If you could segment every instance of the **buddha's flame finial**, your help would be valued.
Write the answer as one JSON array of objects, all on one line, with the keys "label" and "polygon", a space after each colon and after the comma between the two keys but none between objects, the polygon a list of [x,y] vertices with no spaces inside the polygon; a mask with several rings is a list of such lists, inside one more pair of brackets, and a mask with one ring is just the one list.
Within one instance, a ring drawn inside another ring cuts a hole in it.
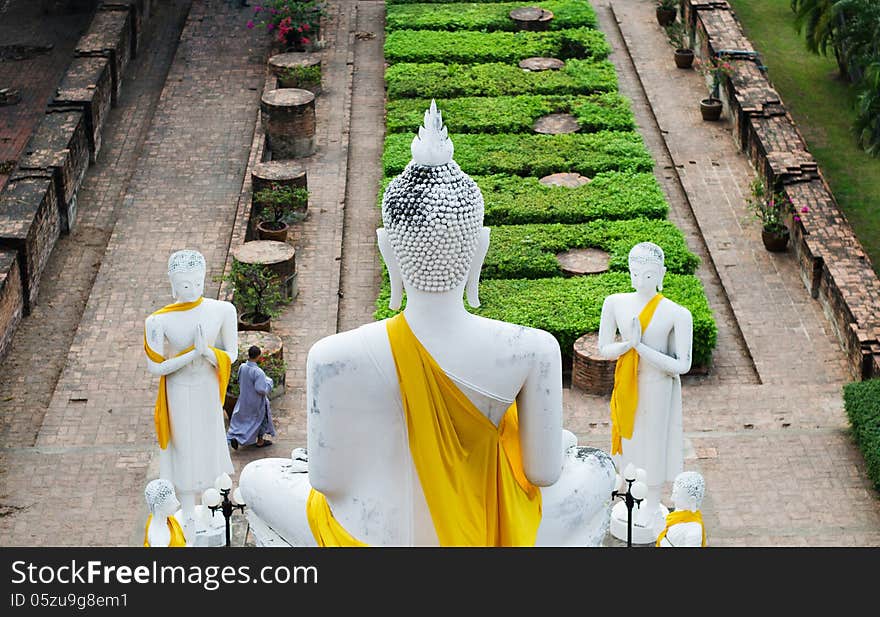
[{"label": "buddha's flame finial", "polygon": [[429,109],[425,112],[423,126],[419,127],[418,135],[413,139],[411,147],[412,158],[414,163],[425,166],[438,166],[448,164],[452,159],[454,147],[448,135],[447,130],[443,125],[441,114],[433,98]]}]

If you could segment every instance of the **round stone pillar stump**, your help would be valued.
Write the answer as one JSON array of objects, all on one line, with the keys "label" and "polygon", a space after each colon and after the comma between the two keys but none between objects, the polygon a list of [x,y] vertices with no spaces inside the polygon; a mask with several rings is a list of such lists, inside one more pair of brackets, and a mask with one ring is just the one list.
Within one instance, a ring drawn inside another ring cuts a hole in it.
[{"label": "round stone pillar stump", "polygon": [[565,62],[559,59],[547,57],[532,57],[521,60],[517,66],[525,70],[536,72],[548,70],[557,70],[561,69],[565,66]]},{"label": "round stone pillar stump", "polygon": [[269,269],[281,284],[282,288],[282,293],[286,299],[290,300],[296,297],[298,291],[296,282],[295,249],[289,243],[269,240],[256,240],[243,243],[233,252],[234,259],[240,263],[260,265]]},{"label": "round stone pillar stump", "polygon": [[315,130],[316,126],[315,105],[315,94],[307,90],[294,88],[280,88],[264,93],[261,100],[261,125],[266,134],[267,144],[273,159],[291,159],[311,156],[315,151]]},{"label": "round stone pillar stump", "polygon": [[609,271],[610,256],[607,252],[594,248],[576,248],[556,255],[557,261],[564,276],[569,277],[603,273]]},{"label": "round stone pillar stump", "polygon": [[612,393],[614,382],[614,373],[616,366],[616,360],[608,360],[601,357],[598,351],[598,333],[587,333],[575,341],[573,349],[572,385],[579,388],[588,393],[605,396]]},{"label": "round stone pillar stump", "polygon": [[515,22],[519,30],[532,31],[543,31],[548,30],[550,23],[554,16],[551,11],[538,7],[523,7],[512,10],[509,14],[510,18]]},{"label": "round stone pillar stump", "polygon": [[304,52],[288,52],[274,55],[270,57],[268,63],[271,72],[277,77],[279,88],[297,88],[310,91],[317,96],[321,91],[321,55]]},{"label": "round stone pillar stump", "polygon": [[[283,159],[258,163],[254,168],[251,175],[252,183],[252,209],[251,224],[264,205],[257,199],[257,195],[261,190],[270,189],[273,185],[284,187],[308,189],[306,168],[298,161],[291,159]],[[297,209],[293,217],[297,221],[305,219],[308,213],[308,201],[302,207]]]}]

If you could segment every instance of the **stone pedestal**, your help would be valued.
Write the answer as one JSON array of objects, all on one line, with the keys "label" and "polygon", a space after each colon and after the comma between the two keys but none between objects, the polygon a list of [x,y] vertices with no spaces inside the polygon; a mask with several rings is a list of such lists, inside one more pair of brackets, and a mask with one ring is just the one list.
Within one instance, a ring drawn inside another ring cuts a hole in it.
[{"label": "stone pedestal", "polygon": [[131,58],[131,17],[128,11],[97,11],[87,32],[80,39],[74,52],[78,56],[93,56],[104,57],[109,60],[113,87],[111,100],[115,107],[118,103],[118,97],[121,92],[121,85],[124,72]]},{"label": "stone pedestal", "polygon": [[91,163],[95,163],[102,144],[102,130],[111,106],[112,82],[108,59],[101,57],[76,57],[71,62],[53,99],[49,104],[51,108],[62,110],[78,109],[83,113]]},{"label": "stone pedestal", "polygon": [[[273,185],[285,187],[308,189],[306,168],[300,162],[290,159],[284,159],[259,163],[254,168],[251,175],[252,183],[253,206],[251,213],[251,225],[255,221],[259,212],[263,206],[256,197],[261,190],[268,189]],[[306,219],[308,212],[308,202],[304,207],[297,211],[293,217],[296,221]]]},{"label": "stone pedestal", "polygon": [[296,281],[295,252],[294,247],[284,242],[265,240],[256,240],[243,243],[234,251],[233,256],[236,261],[249,264],[257,264],[267,268],[276,275],[277,279],[281,282],[283,295],[289,300],[295,298],[298,292]]},{"label": "stone pedestal", "polygon": [[570,114],[564,113],[558,113],[556,114],[551,114],[538,118],[533,125],[534,132],[541,134],[564,134],[575,133],[580,130],[580,125],[576,117]]},{"label": "stone pedestal", "polygon": [[24,307],[24,295],[21,274],[16,251],[8,250],[0,250],[0,362],[4,358],[11,344],[14,332],[21,319]]},{"label": "stone pedestal", "polygon": [[[278,87],[284,89],[291,88],[308,90],[317,96],[321,93],[321,55],[305,52],[289,52],[270,56],[268,63],[270,70],[278,79]],[[297,71],[307,70],[309,74],[317,72],[317,79],[302,75],[296,75]]]},{"label": "stone pedestal", "polygon": [[518,65],[521,68],[530,71],[558,70],[564,67],[564,61],[559,59],[546,57],[530,57],[520,61]]},{"label": "stone pedestal", "polygon": [[569,188],[576,188],[590,182],[590,178],[581,175],[577,173],[566,172],[562,172],[542,177],[539,182],[546,186],[557,186]]},{"label": "stone pedestal", "polygon": [[[652,544],[656,542],[657,536],[662,527],[656,528],[658,521],[664,521],[669,512],[667,508],[660,503],[661,518],[654,520],[652,525],[648,526],[637,525],[636,521],[638,510],[635,506],[632,513],[633,518],[632,531],[632,544]],[[623,501],[618,501],[613,508],[611,514],[610,533],[616,538],[625,542],[627,540],[628,526],[627,508]]]},{"label": "stone pedestal", "polygon": [[587,333],[574,342],[573,351],[572,385],[592,394],[606,396],[612,393],[614,382],[614,373],[616,366],[616,360],[608,360],[601,357],[598,352],[598,333]]},{"label": "stone pedestal", "polygon": [[609,271],[610,258],[609,254],[599,249],[593,248],[576,248],[556,255],[557,260],[564,275],[568,277],[603,273]]},{"label": "stone pedestal", "polygon": [[120,11],[127,12],[130,17],[129,21],[131,30],[130,38],[131,50],[131,56],[135,58],[140,42],[140,38],[143,31],[144,15],[145,8],[144,4],[144,0],[104,0],[99,4],[98,11]]},{"label": "stone pedestal", "polygon": [[0,249],[16,251],[23,291],[23,314],[28,315],[37,298],[41,275],[60,234],[60,222],[55,193],[55,183],[49,178],[37,178],[11,179],[0,196]]},{"label": "stone pedestal", "polygon": [[37,175],[44,175],[53,179],[62,232],[68,233],[74,228],[76,219],[76,195],[89,164],[89,150],[85,116],[80,110],[49,109],[40,121],[25,149],[19,163],[19,170],[13,177],[31,177]]},{"label": "stone pedestal", "polygon": [[291,88],[283,88],[265,92],[261,100],[261,123],[267,137],[267,144],[273,159],[290,159],[311,156],[315,151],[315,129],[316,125],[315,108],[315,94],[307,90]]},{"label": "stone pedestal", "polygon": [[509,14],[510,18],[515,22],[519,30],[532,31],[544,31],[549,29],[549,25],[554,16],[551,11],[538,7],[523,7],[512,10]]},{"label": "stone pedestal", "polygon": [[[195,505],[195,511],[196,523],[195,532],[186,537],[188,547],[224,547],[226,542],[225,529],[225,518],[219,509],[214,515],[208,507],[201,505]],[[173,514],[179,523],[183,523],[182,509]]]}]

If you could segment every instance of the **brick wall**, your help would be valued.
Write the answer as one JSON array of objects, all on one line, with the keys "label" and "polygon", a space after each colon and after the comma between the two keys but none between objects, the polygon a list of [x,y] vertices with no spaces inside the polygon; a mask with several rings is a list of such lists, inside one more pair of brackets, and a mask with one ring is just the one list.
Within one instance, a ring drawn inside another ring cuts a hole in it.
[{"label": "brick wall", "polygon": [[0,359],[4,358],[10,346],[15,329],[22,318],[24,303],[23,289],[20,269],[17,259],[17,251],[0,250]]},{"label": "brick wall", "polygon": [[72,60],[53,99],[50,103],[50,107],[65,110],[78,109],[83,113],[91,163],[95,162],[101,147],[103,126],[110,109],[112,84],[108,59],[101,57],[77,57]]},{"label": "brick wall", "polygon": [[734,137],[742,150],[747,153],[757,172],[767,184],[783,189],[791,199],[800,221],[789,218],[793,248],[804,284],[821,304],[849,360],[851,372],[856,380],[880,376],[880,282],[869,259],[836,201],[796,125],[778,94],[758,64],[760,58],[749,56],[755,52],[727,3],[722,1],[681,0],[680,5],[684,21],[696,37],[695,53],[703,60],[715,55],[726,56],[733,67],[733,73],[723,84],[722,91],[734,125]]},{"label": "brick wall", "polygon": [[55,184],[51,178],[35,178],[11,179],[0,197],[0,249],[16,251],[21,271],[24,293],[24,315],[29,314],[37,298],[41,274],[46,265],[60,233],[60,219],[56,203]]},{"label": "brick wall", "polygon": [[76,47],[76,56],[95,56],[107,58],[110,64],[112,85],[112,103],[115,107],[121,91],[123,74],[131,57],[131,18],[129,11],[97,11],[89,29],[81,38]]}]

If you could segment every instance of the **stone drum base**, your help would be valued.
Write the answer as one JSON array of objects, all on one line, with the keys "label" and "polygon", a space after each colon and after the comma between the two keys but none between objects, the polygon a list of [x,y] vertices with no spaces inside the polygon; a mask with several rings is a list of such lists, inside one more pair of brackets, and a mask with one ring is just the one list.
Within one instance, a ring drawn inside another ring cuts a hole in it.
[{"label": "stone drum base", "polygon": [[605,396],[610,395],[613,389],[616,360],[608,360],[601,357],[598,352],[598,333],[587,333],[575,341],[573,349],[572,385],[592,394]]},{"label": "stone drum base", "polygon": [[[610,527],[610,531],[613,536],[619,540],[626,541],[628,532],[627,509],[625,503],[619,500],[612,509]],[[655,544],[658,532],[663,529],[650,528],[637,525],[635,521],[638,511],[638,509],[634,507],[632,514],[634,522],[632,526],[632,544]],[[664,521],[669,512],[667,508],[661,504],[660,509]]]}]

